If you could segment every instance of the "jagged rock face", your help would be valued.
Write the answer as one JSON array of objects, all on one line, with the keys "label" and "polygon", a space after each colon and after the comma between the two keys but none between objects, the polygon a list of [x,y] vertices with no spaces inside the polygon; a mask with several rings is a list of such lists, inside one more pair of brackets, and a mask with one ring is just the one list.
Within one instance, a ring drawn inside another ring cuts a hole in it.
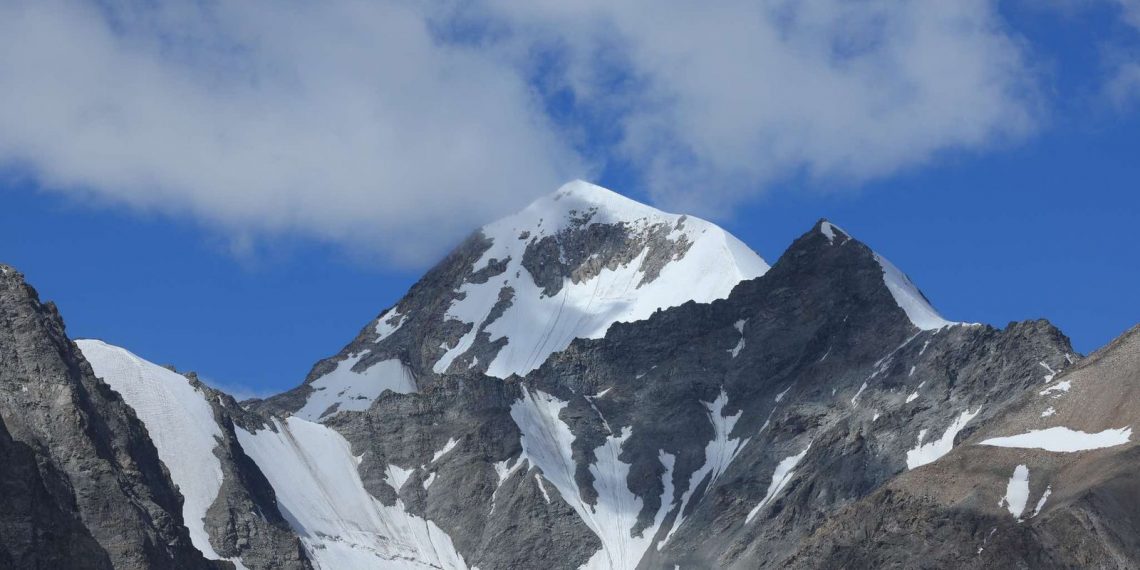
[{"label": "jagged rock face", "polygon": [[983,425],[943,460],[906,474],[867,498],[844,509],[806,541],[794,559],[796,567],[815,568],[864,566],[875,567],[923,560],[929,567],[993,568],[1134,568],[1140,565],[1140,477],[1136,470],[1140,449],[1132,439],[1132,429],[1140,415],[1140,327],[1135,328],[1064,373],[1041,367],[1045,377],[1011,401],[1002,415]]},{"label": "jagged rock face", "polygon": [[206,568],[210,566],[192,546],[181,518],[182,499],[165,470],[145,430],[130,407],[94,375],[78,349],[65,335],[63,323],[53,305],[40,303],[34,290],[12,269],[0,265],[0,448],[5,449],[0,474],[6,508],[0,510],[1,561],[14,567],[117,568]]},{"label": "jagged rock face", "polygon": [[396,306],[386,310],[337,355],[316,365],[301,388],[274,398],[264,409],[283,410],[315,420],[341,410],[365,410],[384,389],[403,394],[426,388],[443,373],[478,372],[501,378],[534,370],[552,353],[565,349],[574,338],[601,338],[613,323],[642,320],[657,310],[690,301],[707,302],[727,296],[736,283],[762,275],[769,267],[761,258],[724,230],[697,218],[663,213],[586,182],[573,182],[515,215],[481,228],[423,277]]},{"label": "jagged rock face", "polygon": [[444,567],[656,568],[661,567],[781,567],[797,545],[839,510],[874,493],[893,477],[941,457],[1028,389],[1042,382],[1045,364],[1059,371],[1071,352],[1067,339],[1046,322],[1016,323],[1003,330],[944,321],[900,273],[865,246],[825,221],[795,242],[767,275],[740,284],[726,300],[684,304],[635,323],[613,325],[603,339],[577,340],[522,379],[504,382],[472,372],[444,375],[420,393],[384,394],[367,411],[336,413],[323,420],[350,443],[363,487],[384,505],[398,505],[429,520],[447,535],[461,563],[429,560]]}]

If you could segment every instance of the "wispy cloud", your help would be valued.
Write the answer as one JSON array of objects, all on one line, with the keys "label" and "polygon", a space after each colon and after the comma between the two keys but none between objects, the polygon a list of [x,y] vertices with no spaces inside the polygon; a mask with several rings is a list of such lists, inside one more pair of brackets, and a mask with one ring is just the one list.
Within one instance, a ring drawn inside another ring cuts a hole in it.
[{"label": "wispy cloud", "polygon": [[[846,187],[922,164],[944,151],[984,149],[1032,134],[1040,122],[1041,98],[1022,43],[1001,19],[994,2],[983,0],[898,2],[825,0],[693,2],[686,0],[649,0],[562,2],[555,0],[490,0],[486,17],[506,21],[525,46],[544,44],[565,62],[564,86],[585,104],[617,114],[624,131],[619,150],[645,173],[656,196],[691,207],[720,203],[729,204],[790,175]],[[624,83],[617,98],[608,81],[615,69],[637,80]]]},{"label": "wispy cloud", "polygon": [[198,378],[206,384],[229,395],[239,402],[253,398],[264,399],[279,392],[263,387],[259,387],[237,382],[227,382],[199,375]]}]

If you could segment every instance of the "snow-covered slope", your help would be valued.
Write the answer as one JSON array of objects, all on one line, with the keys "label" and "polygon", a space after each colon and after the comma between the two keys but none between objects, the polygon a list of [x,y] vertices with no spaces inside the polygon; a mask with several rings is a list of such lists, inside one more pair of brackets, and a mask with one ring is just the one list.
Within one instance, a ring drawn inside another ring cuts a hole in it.
[{"label": "snow-covered slope", "polygon": [[[144,360],[124,349],[96,340],[78,340],[77,344],[96,375],[117,391],[145,425],[162,461],[170,472],[171,478],[184,497],[183,516],[193,544],[207,559],[222,560],[211,545],[204,521],[207,511],[218,495],[223,476],[221,465],[214,452],[222,433],[204,393],[195,388],[186,377]],[[240,569],[244,567],[239,559],[228,559]]]},{"label": "snow-covered slope", "polygon": [[[665,213],[603,188],[579,180],[566,185],[552,195],[537,200],[521,212],[484,227],[481,232],[493,243],[471,269],[474,274],[484,270],[495,260],[509,260],[498,276],[481,283],[467,282],[461,288],[462,298],[452,303],[444,318],[470,324],[470,330],[447,350],[432,367],[440,374],[471,347],[477,334],[486,330],[491,342],[504,337],[508,342],[487,366],[487,374],[501,378],[514,374],[522,375],[541,365],[551,353],[565,349],[574,338],[600,338],[613,323],[642,320],[657,310],[690,301],[707,302],[725,297],[738,282],[763,275],[769,266],[747,246],[717,226],[697,218]],[[635,251],[623,252],[629,260],[603,259],[607,251],[589,252],[583,263],[561,278],[557,293],[540,286],[525,263],[528,248],[550,237],[562,261],[581,252],[570,249],[590,244],[572,235],[591,225],[622,225]],[[512,304],[494,319],[491,314],[504,288],[513,291]]]},{"label": "snow-covered slope", "polygon": [[[255,461],[275,490],[280,506],[304,545],[315,567],[330,570],[361,568],[462,570],[467,568],[448,536],[433,523],[408,513],[399,498],[392,507],[384,505],[365,490],[357,469],[361,458],[353,456],[349,443],[337,432],[320,424],[292,417],[284,421],[274,420],[274,428],[250,432],[238,428],[238,437],[247,454]],[[389,479],[389,484],[398,489],[402,485]]]},{"label": "snow-covered slope", "polygon": [[934,309],[926,298],[905,274],[884,257],[876,253],[875,257],[883,269],[884,281],[896,302],[906,313],[908,317],[915,326],[922,330],[933,330],[952,325],[959,324],[946,320]]},{"label": "snow-covered slope", "polygon": [[313,392],[301,409],[296,412],[297,416],[314,421],[329,414],[342,411],[367,409],[372,402],[386,390],[403,394],[416,392],[416,385],[410,371],[397,359],[391,359],[379,362],[362,372],[356,372],[352,368],[359,360],[361,355],[355,355],[337,364],[335,369],[312,383]]}]

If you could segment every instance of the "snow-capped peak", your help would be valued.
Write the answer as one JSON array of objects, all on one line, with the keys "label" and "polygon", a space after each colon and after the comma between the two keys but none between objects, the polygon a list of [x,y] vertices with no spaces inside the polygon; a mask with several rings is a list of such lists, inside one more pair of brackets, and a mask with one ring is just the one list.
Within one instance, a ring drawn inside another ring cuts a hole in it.
[{"label": "snow-capped peak", "polygon": [[555,235],[564,230],[598,224],[624,224],[636,230],[643,230],[655,226],[666,226],[675,228],[670,237],[679,238],[685,226],[692,224],[694,233],[711,230],[724,235],[743,270],[747,273],[763,274],[768,268],[767,263],[741,242],[714,224],[691,216],[667,213],[600,186],[581,180],[575,180],[565,184],[556,191],[536,200],[519,212],[483,226],[480,231],[495,243],[474,266],[475,271],[484,268],[491,259],[503,259],[512,252],[512,241],[528,242]]},{"label": "snow-capped peak", "polygon": [[[690,301],[707,302],[726,297],[738,282],[760,276],[769,269],[766,262],[737,239],[710,222],[693,217],[666,213],[584,181],[573,181],[515,214],[483,227],[480,233],[491,243],[471,268],[472,274],[486,270],[495,262],[506,265],[492,277],[465,281],[443,319],[470,325],[463,337],[444,344],[445,352],[432,367],[437,374],[450,370],[455,362],[487,362],[487,374],[498,377],[527,373],[542,364],[550,354],[565,349],[574,338],[600,338],[613,323],[641,320],[660,309]],[[492,354],[471,352],[483,332],[490,343],[506,338],[506,344]]]}]

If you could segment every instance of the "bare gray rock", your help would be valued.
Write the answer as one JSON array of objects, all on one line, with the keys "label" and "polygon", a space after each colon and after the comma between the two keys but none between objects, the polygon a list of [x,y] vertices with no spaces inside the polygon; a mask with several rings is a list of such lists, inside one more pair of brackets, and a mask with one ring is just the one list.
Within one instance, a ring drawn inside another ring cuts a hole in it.
[{"label": "bare gray rock", "polygon": [[94,376],[76,346],[67,338],[62,320],[53,304],[40,302],[36,293],[13,268],[0,265],[0,419],[3,425],[0,445],[5,451],[0,484],[17,493],[5,499],[13,509],[0,511],[3,560],[17,567],[58,566],[73,568],[212,568],[191,544],[181,518],[182,497],[171,482],[144,427],[120,397]]}]

